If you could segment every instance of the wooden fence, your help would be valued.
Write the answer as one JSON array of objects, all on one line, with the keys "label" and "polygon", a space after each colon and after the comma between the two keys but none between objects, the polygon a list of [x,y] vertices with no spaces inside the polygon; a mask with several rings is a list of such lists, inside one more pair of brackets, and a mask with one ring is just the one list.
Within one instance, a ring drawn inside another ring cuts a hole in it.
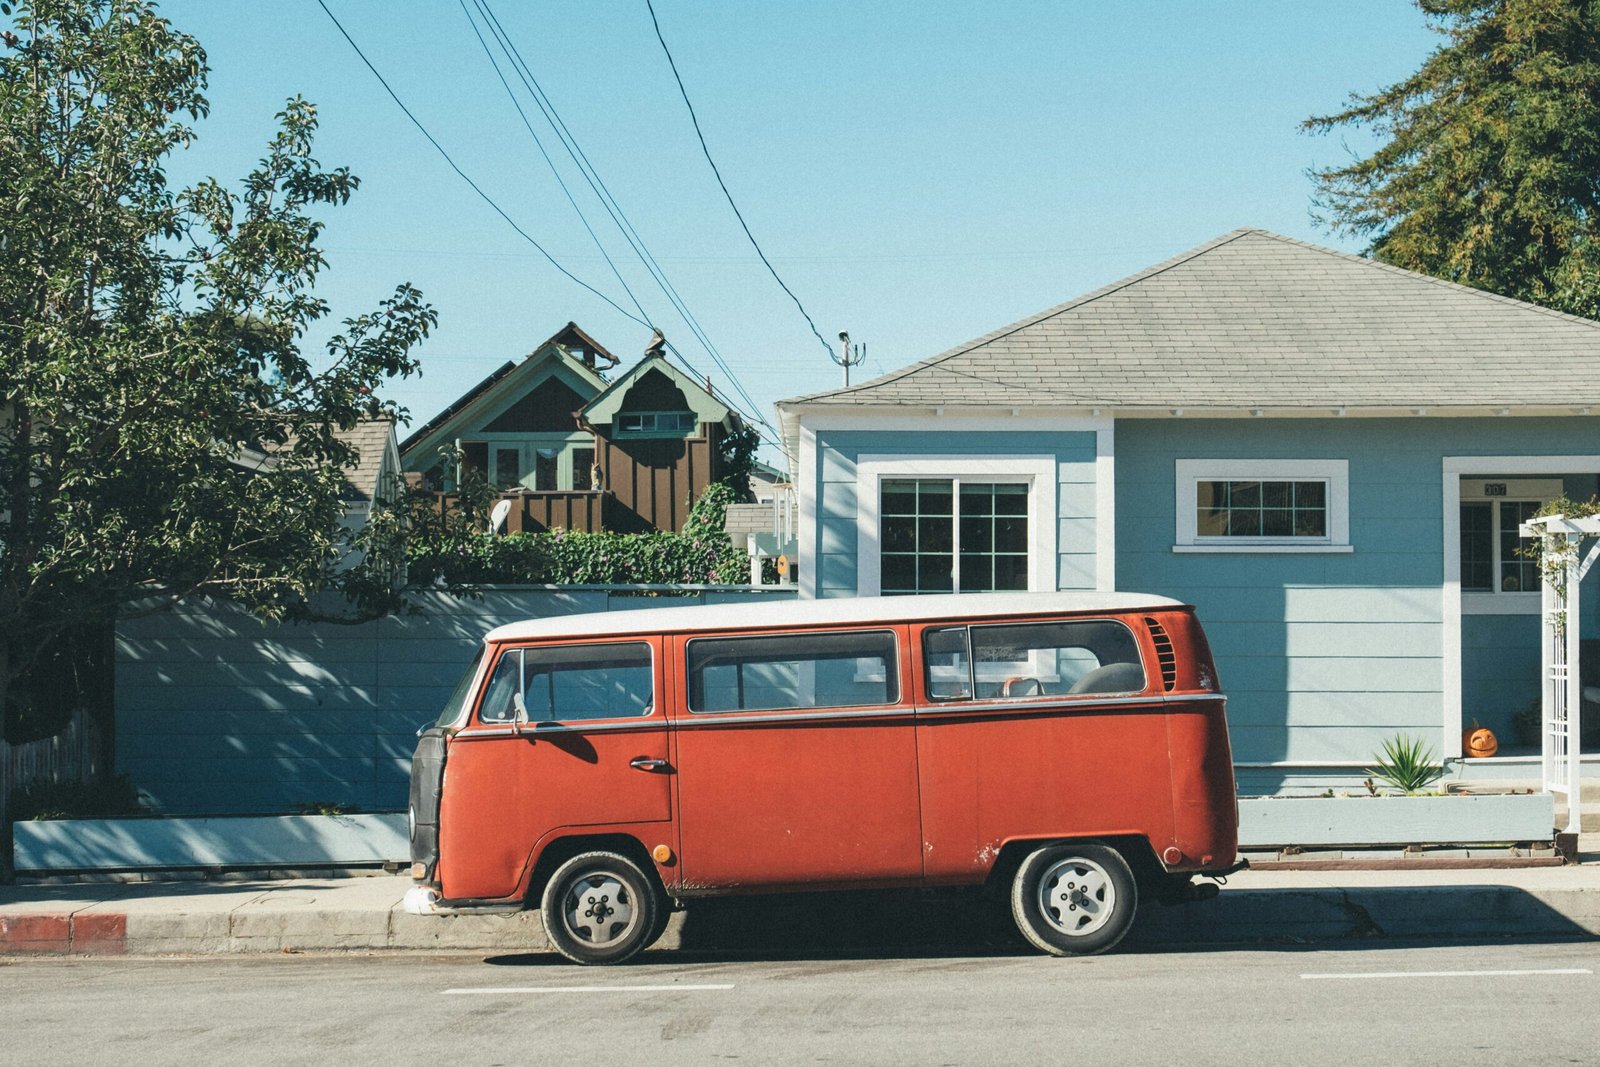
[{"label": "wooden fence", "polygon": [[109,753],[101,730],[87,712],[79,712],[63,732],[54,737],[13,746],[0,739],[0,826],[7,822],[10,795],[15,788],[40,779],[59,782],[76,780],[91,781],[112,772],[107,764]]},{"label": "wooden fence", "polygon": [[[654,529],[644,518],[626,506],[610,491],[573,490],[569,491],[522,491],[503,493],[497,499],[511,502],[505,528],[506,533],[535,533],[561,529],[577,532],[644,533]],[[449,493],[436,493],[433,507],[442,513],[459,507],[459,496]]]}]

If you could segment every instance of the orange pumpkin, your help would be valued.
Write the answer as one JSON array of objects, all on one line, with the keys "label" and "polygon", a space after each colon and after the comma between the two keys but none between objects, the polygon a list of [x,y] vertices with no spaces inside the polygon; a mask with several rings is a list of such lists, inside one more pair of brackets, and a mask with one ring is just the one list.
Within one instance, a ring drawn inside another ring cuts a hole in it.
[{"label": "orange pumpkin", "polygon": [[1463,750],[1468,757],[1483,758],[1494,756],[1498,750],[1498,740],[1492,731],[1480,725],[1474,720],[1471,728],[1463,732],[1462,739]]}]

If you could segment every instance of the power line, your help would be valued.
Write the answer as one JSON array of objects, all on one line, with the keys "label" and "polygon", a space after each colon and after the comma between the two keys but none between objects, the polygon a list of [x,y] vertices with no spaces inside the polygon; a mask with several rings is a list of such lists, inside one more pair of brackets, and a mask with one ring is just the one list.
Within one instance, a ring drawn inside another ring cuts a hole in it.
[{"label": "power line", "polygon": [[723,193],[751,244],[774,279],[794,303],[807,322],[813,334],[828,353],[831,361],[833,357],[833,347],[823,338],[812,318],[799,299],[778,274],[755,238],[727,187],[709,150],[696,114],[669,48],[665,41],[651,0],[645,0],[657,38],[664,52],[690,116],[702,150]]},{"label": "power line", "polygon": [[483,50],[518,114],[553,176],[608,266],[632,302],[641,317],[648,321],[649,317],[589,223],[548,153],[506,78],[464,0],[458,1]]},{"label": "power line", "polygon": [[[580,173],[667,299],[729,381],[735,391],[755,413],[746,417],[776,432],[766,418],[760,414],[761,407],[749,393],[687,306],[649,249],[559,113],[486,0],[473,0],[500,46],[511,62],[513,71],[537,104]],[[666,348],[697,376],[703,377],[677,348],[669,343]]]},{"label": "power line", "polygon": [[[625,283],[623,284],[639,311],[638,315],[629,312],[605,294],[580,278],[563,266],[548,250],[529,234],[491,197],[458,165],[446,150],[409,108],[367,56],[327,5],[326,0],[317,0],[318,4],[363,63],[378,81],[388,95],[424,137],[435,149],[455,173],[498,215],[520,236],[564,276],[595,296],[629,320],[652,329],[656,328]],[[759,414],[759,406],[744,389],[719,355],[715,353],[701,335],[703,341],[743,398],[758,413],[753,416],[746,412],[740,412],[749,420],[776,433],[775,428],[763,417]],[[693,373],[698,377],[705,378],[674,346],[668,344],[667,348]],[[769,443],[782,450],[782,445],[774,437],[764,434],[757,433]],[[616,267],[601,247],[602,254],[616,273]],[[686,322],[691,320],[685,309],[680,309],[685,316]],[[493,18],[492,12],[488,12],[488,18]],[[693,324],[691,328],[697,329],[697,324]],[[588,228],[587,220],[584,220],[585,227]],[[505,85],[509,93],[509,84]],[[583,214],[579,210],[580,220]],[[595,236],[590,229],[591,237]],[[520,61],[520,54],[516,59]]]},{"label": "power line", "polygon": [[389,96],[461,179],[466,182],[481,199],[525,240],[542,254],[544,258],[562,274],[603,301],[625,317],[643,326],[654,328],[648,321],[629,312],[603,293],[578,277],[559,263],[543,246],[524,230],[471,178],[458,166],[450,155],[413,113],[363,52],[326,4],[325,0],[316,1],[367,68],[377,79]]}]

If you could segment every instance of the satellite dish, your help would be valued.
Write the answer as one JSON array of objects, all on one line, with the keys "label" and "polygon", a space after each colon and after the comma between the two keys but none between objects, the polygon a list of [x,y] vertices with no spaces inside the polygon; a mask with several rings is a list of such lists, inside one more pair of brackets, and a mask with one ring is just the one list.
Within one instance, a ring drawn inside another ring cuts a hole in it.
[{"label": "satellite dish", "polygon": [[503,532],[507,518],[511,510],[512,502],[508,499],[501,499],[492,508],[490,517],[491,533],[496,534]]}]

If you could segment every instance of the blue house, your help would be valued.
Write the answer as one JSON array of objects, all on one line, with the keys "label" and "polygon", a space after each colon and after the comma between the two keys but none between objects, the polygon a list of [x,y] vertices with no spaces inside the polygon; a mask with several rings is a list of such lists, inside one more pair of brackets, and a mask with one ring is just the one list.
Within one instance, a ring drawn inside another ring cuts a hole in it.
[{"label": "blue house", "polygon": [[[1518,552],[1517,524],[1555,496],[1588,500],[1600,487],[1600,324],[1248,228],[1233,232],[1123,280],[875,380],[778,405],[798,487],[801,595],[823,597],[1012,589],[1114,589],[1163,593],[1195,604],[1211,638],[1225,688],[1242,793],[1359,781],[1382,740],[1400,732],[1425,737],[1440,755],[1460,757],[1462,728],[1477,720],[1497,732],[1508,753],[1463,771],[1503,778],[1537,777],[1537,749],[1518,749],[1513,719],[1539,696],[1538,566]],[[1600,635],[1594,600],[1586,592],[1580,616],[1583,637]]]}]

